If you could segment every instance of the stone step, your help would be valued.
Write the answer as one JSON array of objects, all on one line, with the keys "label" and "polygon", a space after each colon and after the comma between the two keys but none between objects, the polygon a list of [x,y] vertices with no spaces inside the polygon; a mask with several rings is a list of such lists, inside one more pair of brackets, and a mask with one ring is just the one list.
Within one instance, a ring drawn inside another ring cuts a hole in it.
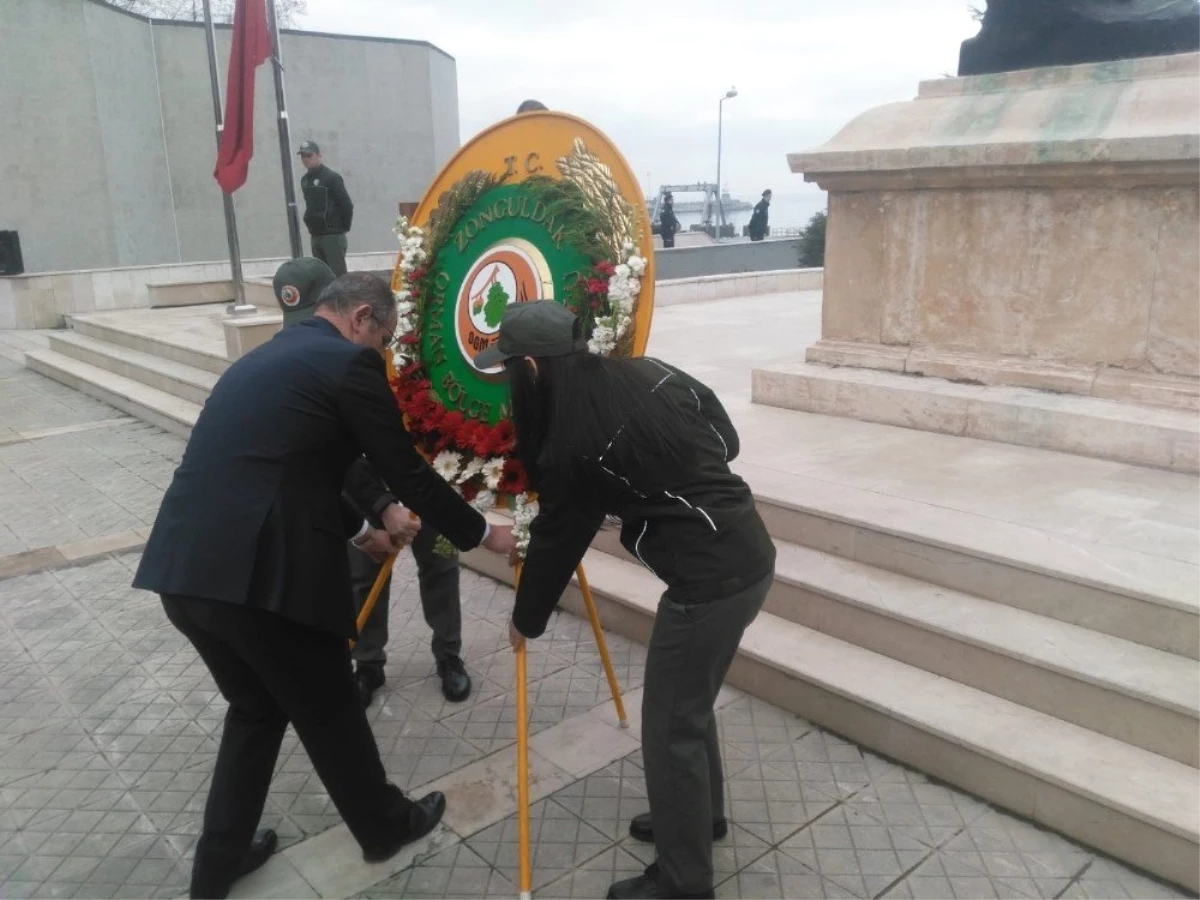
[{"label": "stone step", "polygon": [[[1194,660],[891,572],[808,547],[777,540],[776,582],[765,607],[774,615],[1193,766],[1200,766],[1200,669]],[[640,565],[619,543],[618,530],[605,526],[592,548],[634,565]]]},{"label": "stone step", "polygon": [[752,375],[753,402],[777,407],[1047,449],[1191,473],[1200,472],[1200,424],[1194,412],[1146,406],[1112,400],[1010,387],[988,387],[870,369],[840,368],[804,362],[777,364],[771,370],[755,369]]},{"label": "stone step", "polygon": [[227,279],[148,283],[146,284],[150,308],[166,308],[207,304],[232,303],[235,297],[233,282]]},{"label": "stone step", "polygon": [[136,381],[202,406],[220,376],[212,372],[182,363],[70,331],[61,331],[49,335],[50,349],[72,358]]},{"label": "stone step", "polygon": [[[728,682],[863,745],[1193,891],[1200,887],[1200,797],[1195,789],[1200,772],[1190,766],[839,639],[764,611],[746,632],[729,675]],[[584,563],[606,629],[647,642],[662,586],[649,571],[593,549]],[[513,575],[504,560],[480,550],[464,556],[467,565],[511,584]],[[563,605],[575,612],[584,612],[576,587],[564,594]]]},{"label": "stone step", "polygon": [[1200,659],[1200,596],[1195,565],[1116,546],[1071,542],[1044,530],[740,461],[734,467],[754,491],[760,512],[774,537],[941,586],[1192,659]]},{"label": "stone step", "polygon": [[230,366],[230,360],[225,356],[156,339],[138,331],[135,324],[124,322],[118,324],[104,314],[67,316],[68,326],[82,335],[187,365],[220,375]]},{"label": "stone step", "polygon": [[127,377],[65,355],[54,350],[47,349],[26,352],[26,366],[31,369],[83,393],[103,401],[136,417],[183,437],[188,437],[201,409],[200,405]]},{"label": "stone step", "polygon": [[1200,767],[1200,666],[1193,660],[889,572],[804,547],[778,541],[776,580],[766,608],[775,615],[934,673],[1190,765]]}]

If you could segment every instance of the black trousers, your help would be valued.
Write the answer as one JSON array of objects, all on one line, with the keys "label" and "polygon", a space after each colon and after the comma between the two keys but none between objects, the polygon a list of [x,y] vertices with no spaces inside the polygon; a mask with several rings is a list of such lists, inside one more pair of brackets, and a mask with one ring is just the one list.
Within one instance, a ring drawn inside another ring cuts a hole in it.
[{"label": "black trousers", "polygon": [[[432,652],[437,663],[451,657],[461,657],[462,625],[459,563],[457,553],[444,558],[434,551],[439,534],[426,525],[418,533],[411,546],[418,571],[420,599],[425,620],[432,631]],[[361,666],[383,666],[386,662],[386,645],[389,639],[388,620],[390,601],[391,577],[389,573],[376,605],[353,649],[353,659]],[[350,568],[356,608],[361,610],[379,572],[380,564],[356,549],[350,548]]]},{"label": "black trousers", "polygon": [[744,632],[760,611],[773,580],[773,573],[752,586],[719,600],[685,605],[661,598],[648,647],[642,710],[642,742],[644,767],[658,863],[671,885],[682,894],[700,894],[713,889],[712,822],[724,816],[724,782],[714,704]]},{"label": "black trousers", "polygon": [[345,233],[340,234],[318,235],[311,235],[312,253],[314,257],[326,263],[337,277],[347,273],[346,258],[348,250],[348,240]]},{"label": "black trousers", "polygon": [[271,612],[217,601],[163,594],[162,601],[168,618],[194,645],[229,704],[193,865],[191,895],[202,898],[224,893],[246,855],[261,817],[284,733],[290,721],[333,802],[358,843],[368,852],[380,852],[394,846],[409,831],[409,815],[415,805],[387,780],[375,741],[355,690],[347,639],[304,626]]}]

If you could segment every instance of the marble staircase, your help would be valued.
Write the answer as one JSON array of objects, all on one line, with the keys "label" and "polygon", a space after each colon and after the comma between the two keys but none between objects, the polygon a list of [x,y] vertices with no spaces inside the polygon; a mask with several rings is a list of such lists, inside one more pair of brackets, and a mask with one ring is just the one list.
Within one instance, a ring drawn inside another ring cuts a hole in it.
[{"label": "marble staircase", "polygon": [[217,378],[229,366],[222,343],[212,341],[214,325],[216,337],[221,337],[221,307],[213,306],[170,311],[165,317],[133,316],[122,313],[101,313],[67,317],[70,328],[49,334],[49,347],[25,353],[27,367],[176,434],[187,436]]}]

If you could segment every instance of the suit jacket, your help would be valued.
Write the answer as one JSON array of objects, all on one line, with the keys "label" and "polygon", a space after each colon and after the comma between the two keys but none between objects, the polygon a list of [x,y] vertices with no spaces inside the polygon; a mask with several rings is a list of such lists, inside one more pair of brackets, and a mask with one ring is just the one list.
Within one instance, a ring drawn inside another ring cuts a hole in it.
[{"label": "suit jacket", "polygon": [[350,637],[355,635],[355,618],[345,541],[362,523],[339,498],[348,469],[363,453],[398,498],[463,551],[479,545],[485,533],[486,521],[433,472],[412,445],[387,384],[384,362],[378,353],[345,340],[329,321],[316,317],[281,331],[273,339],[234,363],[218,381],[194,428],[182,460],[165,495],[133,584],[137,588],[265,608],[304,624]]}]

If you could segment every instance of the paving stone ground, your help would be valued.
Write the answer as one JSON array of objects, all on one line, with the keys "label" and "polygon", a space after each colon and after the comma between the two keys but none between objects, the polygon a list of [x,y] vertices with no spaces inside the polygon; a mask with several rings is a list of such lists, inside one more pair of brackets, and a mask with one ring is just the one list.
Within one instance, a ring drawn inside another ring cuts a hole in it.
[{"label": "paving stone ground", "polygon": [[[225,706],[190,645],[167,622],[155,597],[128,587],[138,556],[128,553],[0,581],[0,897],[175,897],[186,891],[188,872]],[[770,704],[740,694],[718,713],[726,761],[730,835],[714,849],[719,897],[1179,897],[1183,894],[1060,837],[879,757]],[[0,556],[147,526],[182,450],[182,441],[0,359]],[[463,576],[465,658],[476,686],[466,704],[448,704],[439,691],[417,595],[414,565],[407,553],[398,561],[394,580],[388,685],[369,713],[387,770],[402,787],[417,787],[469,765],[514,743],[513,666],[504,631],[512,590],[467,571]],[[599,897],[614,879],[637,874],[651,859],[649,848],[627,837],[627,819],[647,807],[639,750],[563,787],[532,806],[536,897]],[[370,898],[516,896],[516,819],[512,815],[416,859],[411,866],[359,891]],[[585,622],[561,613],[529,657],[533,732],[540,732],[606,703],[606,689]],[[263,823],[277,829],[285,846],[312,839],[340,822],[295,735],[288,732]],[[640,687],[644,648],[612,635],[610,647],[626,690]]]}]

